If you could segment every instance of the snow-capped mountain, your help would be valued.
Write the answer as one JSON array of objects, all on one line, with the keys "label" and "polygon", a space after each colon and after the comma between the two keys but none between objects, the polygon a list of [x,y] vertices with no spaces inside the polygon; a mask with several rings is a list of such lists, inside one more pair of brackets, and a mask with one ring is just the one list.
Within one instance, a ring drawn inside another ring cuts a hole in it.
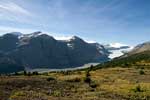
[{"label": "snow-capped mountain", "polygon": [[124,44],[118,43],[113,43],[109,44],[103,46],[110,52],[109,57],[111,59],[121,56],[126,53],[133,49],[133,48],[134,47],[130,46]]},{"label": "snow-capped mountain", "polygon": [[10,32],[12,33],[8,33],[6,34],[10,34],[18,36],[24,35],[22,33],[18,32]]},{"label": "snow-capped mountain", "polygon": [[35,33],[17,35],[13,33],[5,34],[2,36],[0,38],[0,66],[2,66],[1,64],[6,63],[6,67],[8,63],[18,65],[23,67],[20,69],[27,68],[33,69],[38,68],[51,68],[56,69],[76,67],[81,66],[88,63],[94,63],[98,62],[98,63],[102,62],[107,61],[109,60],[107,52],[107,50],[102,46],[101,45],[88,43],[79,37],[75,36],[68,40],[57,40],[51,36],[47,34],[44,34],[40,32],[33,32]]}]

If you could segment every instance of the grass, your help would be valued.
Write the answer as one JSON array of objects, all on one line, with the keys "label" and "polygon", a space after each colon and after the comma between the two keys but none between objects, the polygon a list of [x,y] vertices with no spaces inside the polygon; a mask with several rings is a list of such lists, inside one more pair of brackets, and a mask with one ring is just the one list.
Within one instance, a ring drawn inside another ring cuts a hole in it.
[{"label": "grass", "polygon": [[135,67],[125,68],[118,67],[114,68],[105,68],[92,71],[89,72],[91,81],[88,85],[84,80],[87,73],[87,71],[85,70],[76,71],[68,72],[53,72],[44,74],[27,76],[22,75],[18,76],[0,76],[0,100],[53,100],[150,100],[150,69],[145,68],[141,69],[144,73],[145,74],[140,74],[139,70]]}]

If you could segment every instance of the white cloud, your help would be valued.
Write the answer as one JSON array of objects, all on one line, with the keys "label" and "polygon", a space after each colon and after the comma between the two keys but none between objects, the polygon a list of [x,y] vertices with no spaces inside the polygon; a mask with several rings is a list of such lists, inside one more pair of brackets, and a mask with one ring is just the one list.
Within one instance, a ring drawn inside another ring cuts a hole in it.
[{"label": "white cloud", "polygon": [[31,16],[31,13],[24,8],[12,2],[0,2],[0,12],[4,13],[5,12],[11,13],[14,14],[22,14],[27,16]]},{"label": "white cloud", "polygon": [[25,23],[29,24],[33,24],[31,18],[32,20],[35,16],[33,13],[32,14],[30,10],[29,12],[26,8],[22,7],[23,6],[16,3],[9,1],[8,1],[4,0],[6,1],[2,0],[2,1],[0,0],[0,22],[1,20],[4,21],[9,21],[17,23],[16,22],[27,24]]},{"label": "white cloud", "polygon": [[118,57],[122,55],[126,52],[127,52],[131,51],[134,47],[135,46],[131,46],[121,43],[110,43],[110,46],[113,47],[118,48],[122,46],[129,46],[129,48],[122,49],[116,50],[110,50],[111,54],[110,53],[109,58],[114,59],[112,58]]},{"label": "white cloud", "polygon": [[112,47],[116,47],[117,48],[123,46],[128,46],[128,45],[120,43],[111,43],[110,46]]},{"label": "white cloud", "polygon": [[109,56],[109,58],[113,59],[113,58],[121,56],[126,52],[132,51],[131,50],[135,47],[131,46],[129,48],[125,49],[116,50],[112,50],[110,51],[111,53]]}]

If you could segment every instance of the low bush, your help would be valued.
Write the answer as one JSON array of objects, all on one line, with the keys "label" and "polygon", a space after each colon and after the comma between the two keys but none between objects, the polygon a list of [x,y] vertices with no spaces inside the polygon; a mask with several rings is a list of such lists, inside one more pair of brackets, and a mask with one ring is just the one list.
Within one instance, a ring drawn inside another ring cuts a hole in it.
[{"label": "low bush", "polygon": [[35,75],[39,75],[40,74],[36,71],[31,74]]},{"label": "low bush", "polygon": [[138,71],[140,72],[139,73],[140,75],[144,75],[145,73],[142,69]]},{"label": "low bush", "polygon": [[52,81],[56,79],[52,77],[51,77],[49,77],[48,76],[47,81]]},{"label": "low bush", "polygon": [[61,96],[61,92],[57,90],[53,92],[53,96],[57,97]]},{"label": "low bush", "polygon": [[76,77],[76,78],[64,80],[67,82],[80,82],[82,80],[80,78]]},{"label": "low bush", "polygon": [[89,86],[92,88],[96,88],[97,86],[98,85],[94,82],[91,82]]},{"label": "low bush", "polygon": [[144,90],[140,87],[142,86],[138,85],[136,87],[132,89],[132,91],[137,92],[143,92]]},{"label": "low bush", "polygon": [[91,82],[91,78],[89,77],[85,77],[84,80],[85,83],[90,83]]},{"label": "low bush", "polygon": [[23,74],[26,75],[27,75],[27,72],[24,70]]},{"label": "low bush", "polygon": [[28,71],[27,76],[31,76],[32,74],[33,73],[29,72]]}]

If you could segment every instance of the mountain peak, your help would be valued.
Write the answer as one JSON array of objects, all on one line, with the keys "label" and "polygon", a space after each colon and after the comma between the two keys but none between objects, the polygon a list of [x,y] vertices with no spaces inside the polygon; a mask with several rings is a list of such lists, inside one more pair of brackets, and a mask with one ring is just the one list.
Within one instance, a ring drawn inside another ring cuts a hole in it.
[{"label": "mountain peak", "polygon": [[41,31],[37,31],[29,34],[25,34],[21,37],[26,37],[31,38],[32,37],[36,37],[43,34]]},{"label": "mountain peak", "polygon": [[140,48],[146,45],[150,45],[150,41],[143,43],[136,46],[135,48]]},{"label": "mountain peak", "polygon": [[71,40],[72,39],[82,39],[77,36],[72,36]]},{"label": "mountain peak", "polygon": [[16,35],[17,36],[21,36],[23,34],[19,32],[9,32],[11,33],[6,33],[9,34]]},{"label": "mountain peak", "polygon": [[69,41],[80,41],[84,42],[84,40],[77,36],[73,36]]},{"label": "mountain peak", "polygon": [[33,36],[37,36],[42,34],[42,32],[41,31],[37,31],[30,34]]}]

